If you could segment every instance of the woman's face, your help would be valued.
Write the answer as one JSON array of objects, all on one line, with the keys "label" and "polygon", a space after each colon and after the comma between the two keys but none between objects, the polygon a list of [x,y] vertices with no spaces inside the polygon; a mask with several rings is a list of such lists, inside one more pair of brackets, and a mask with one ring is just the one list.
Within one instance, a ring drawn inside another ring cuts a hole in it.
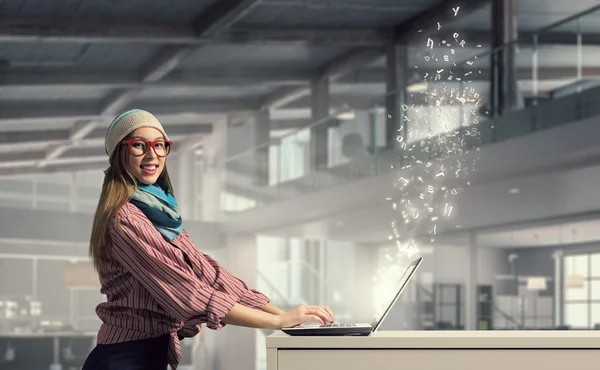
[{"label": "woman's face", "polygon": [[134,140],[127,146],[127,164],[130,171],[136,178],[139,183],[151,185],[157,181],[165,166],[166,158],[166,154],[170,148],[167,148],[164,143],[155,143],[153,146],[144,141],[151,141],[163,140],[164,138],[160,131],[154,128],[139,128],[133,132],[130,140]]}]

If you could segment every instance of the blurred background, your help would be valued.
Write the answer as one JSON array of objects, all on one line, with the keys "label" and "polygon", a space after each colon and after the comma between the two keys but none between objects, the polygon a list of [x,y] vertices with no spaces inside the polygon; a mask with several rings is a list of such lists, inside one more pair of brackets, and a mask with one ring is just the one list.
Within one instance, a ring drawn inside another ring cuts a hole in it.
[{"label": "blurred background", "polygon": [[[147,109],[158,117],[175,143],[168,165],[187,230],[202,251],[215,257],[230,271],[270,297],[273,303],[287,310],[304,303],[330,305],[339,321],[370,321],[412,258],[424,256],[423,264],[380,330],[482,330],[597,329],[600,321],[600,200],[594,189],[599,182],[600,8],[596,0],[454,0],[174,0],[157,2],[69,0],[0,0],[0,370],[79,369],[93,345],[100,322],[93,310],[104,298],[86,255],[91,226],[107,162],[103,144],[108,123],[120,112],[134,108]],[[272,331],[228,327],[184,340],[181,369],[265,370],[265,339]]]}]

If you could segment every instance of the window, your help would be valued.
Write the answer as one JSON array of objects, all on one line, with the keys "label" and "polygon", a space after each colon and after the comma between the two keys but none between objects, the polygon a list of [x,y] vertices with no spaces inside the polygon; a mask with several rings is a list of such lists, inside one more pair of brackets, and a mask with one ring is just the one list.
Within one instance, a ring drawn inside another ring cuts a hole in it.
[{"label": "window", "polygon": [[564,291],[565,302],[566,301],[586,301],[589,299],[588,290],[588,285],[589,285],[587,281],[584,281],[584,283],[583,287],[576,287],[570,288],[566,287]]},{"label": "window", "polygon": [[280,145],[276,144],[269,147],[269,186],[277,185],[279,182],[280,174],[280,164],[281,160],[280,155]]},{"label": "window", "polygon": [[298,178],[306,175],[309,170],[309,164],[310,132],[307,128],[293,134],[282,138],[279,146],[270,148],[269,162],[270,176],[269,183],[272,185],[278,184]]},{"label": "window", "polygon": [[567,324],[575,328],[588,328],[588,309],[589,305],[586,303],[568,303],[565,308],[565,320]]},{"label": "window", "polygon": [[600,324],[600,304],[594,304],[596,305],[591,305],[591,322],[592,326],[597,325],[595,324]]},{"label": "window", "polygon": [[590,258],[590,277],[595,278],[600,278],[600,253],[596,254],[592,254]]},{"label": "window", "polygon": [[583,286],[565,287],[564,292],[564,304],[565,324],[575,328],[593,328],[596,324],[600,324],[600,253],[591,253],[566,256],[564,260],[564,268],[565,276],[577,276],[583,279]]},{"label": "window", "polygon": [[[589,281],[590,299],[593,301],[600,301],[600,279],[598,280],[591,280]],[[586,284],[585,290],[587,290],[587,285],[589,284]],[[585,289],[580,289],[583,290]]]},{"label": "window", "polygon": [[588,276],[588,265],[589,257],[588,253],[583,255],[577,255],[569,256],[565,257],[565,274],[570,275],[577,275]]}]

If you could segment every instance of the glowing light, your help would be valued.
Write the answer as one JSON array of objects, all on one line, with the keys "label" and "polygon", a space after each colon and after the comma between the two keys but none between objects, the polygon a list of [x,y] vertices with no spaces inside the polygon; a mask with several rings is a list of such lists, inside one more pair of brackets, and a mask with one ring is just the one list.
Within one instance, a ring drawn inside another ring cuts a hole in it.
[{"label": "glowing light", "polygon": [[[398,164],[392,167],[402,172],[394,184],[394,193],[386,197],[397,218],[391,222],[391,230],[388,240],[395,245],[386,252],[382,265],[374,276],[377,291],[382,293],[375,296],[375,308],[394,287],[402,271],[414,256],[420,253],[415,240],[426,235],[431,240],[445,229],[461,227],[452,223],[452,218],[456,213],[455,207],[456,199],[470,182],[465,180],[474,170],[478,156],[480,131],[477,126],[481,99],[469,79],[478,69],[470,70],[477,58],[473,57],[466,62],[453,60],[456,48],[465,48],[466,41],[460,39],[458,32],[453,32],[453,39],[434,41],[435,37],[427,38],[426,47],[430,50],[429,55],[420,60],[421,68],[436,72],[431,74],[423,72],[421,82],[426,87],[422,91],[408,90],[409,100],[419,102],[402,106],[406,116],[403,122],[410,122],[403,135],[397,137],[402,155]],[[458,14],[459,7],[455,7],[454,15]],[[442,29],[442,25],[438,23],[438,30]]]}]

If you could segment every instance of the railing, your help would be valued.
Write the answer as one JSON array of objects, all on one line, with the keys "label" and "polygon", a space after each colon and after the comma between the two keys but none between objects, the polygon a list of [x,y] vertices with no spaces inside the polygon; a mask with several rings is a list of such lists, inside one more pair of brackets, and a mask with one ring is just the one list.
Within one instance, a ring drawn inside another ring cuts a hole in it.
[{"label": "railing", "polygon": [[40,184],[33,179],[22,180],[6,179],[1,179],[0,202],[0,207],[27,209],[42,209],[53,210],[62,209],[73,212],[94,212],[98,199],[99,189],[78,185],[73,181],[69,185],[46,184]]},{"label": "railing", "polygon": [[257,285],[261,291],[269,297],[275,302],[279,305],[284,307],[288,307],[293,306],[289,299],[286,295],[282,293],[278,287],[274,284],[272,282],[263,272],[257,271],[258,282]]},{"label": "railing", "polygon": [[[435,314],[437,310],[436,298],[433,292],[429,290],[420,284],[415,285],[423,297],[424,296],[430,300],[425,300],[421,299],[418,303],[427,303],[431,302],[433,310],[430,317],[424,312],[420,312],[418,316],[422,322],[423,326],[428,326],[425,324],[434,325],[436,320]],[[499,317],[511,325],[510,326],[494,325],[494,329],[503,330],[509,329],[516,330],[522,330],[524,327],[523,323],[502,309],[497,305],[493,305],[493,309],[494,317]]]},{"label": "railing", "polygon": [[[312,294],[314,299],[312,303],[326,305],[331,305],[337,302],[343,302],[343,295],[339,290],[331,286],[324,275],[313,266],[304,260],[300,260],[299,264],[305,276],[314,281],[314,290]],[[291,265],[291,260],[289,263]]]},{"label": "railing", "polygon": [[494,308],[494,313],[500,316],[505,320],[511,323],[515,326],[514,329],[521,329],[523,328],[523,324],[518,320],[511,315],[499,308],[498,306],[494,305],[493,310]]},{"label": "railing", "polygon": [[417,290],[417,294],[416,299],[417,306],[416,319],[420,329],[423,329],[435,326],[436,316],[436,310],[435,297],[434,293],[430,290],[424,287],[421,283],[417,283],[415,286]]},{"label": "railing", "polygon": [[283,261],[272,265],[267,269],[258,272],[258,288],[265,290],[266,294],[273,294],[274,301],[283,306],[290,307],[302,304],[311,304],[334,305],[344,303],[343,294],[337,289],[332,287],[323,275],[306,261],[301,260],[299,261]]},{"label": "railing", "polygon": [[422,293],[423,293],[427,296],[432,299],[434,299],[434,295],[433,292],[426,288],[421,284],[417,284],[416,286],[418,290]]},{"label": "railing", "polygon": [[[410,79],[406,94],[394,92],[372,96],[368,99],[351,96],[327,117],[273,140],[228,158],[222,164],[227,177],[223,205],[225,211],[238,212],[375,175],[405,166],[430,161],[522,135],[600,114],[600,106],[596,103],[600,90],[600,62],[596,68],[595,58],[585,53],[586,30],[593,26],[599,7],[590,10],[496,49],[484,51],[478,45],[462,39],[457,33],[446,39],[433,35],[420,46],[429,46],[428,55],[417,55],[415,65],[409,72]],[[516,68],[499,70],[492,61],[512,59]],[[326,131],[327,135],[327,148],[313,150]],[[393,112],[385,109],[394,105],[398,106]],[[504,85],[489,82],[504,80]],[[503,100],[505,109],[497,110]],[[393,119],[395,126],[386,123]],[[394,127],[393,132],[388,131],[387,127]]]}]

